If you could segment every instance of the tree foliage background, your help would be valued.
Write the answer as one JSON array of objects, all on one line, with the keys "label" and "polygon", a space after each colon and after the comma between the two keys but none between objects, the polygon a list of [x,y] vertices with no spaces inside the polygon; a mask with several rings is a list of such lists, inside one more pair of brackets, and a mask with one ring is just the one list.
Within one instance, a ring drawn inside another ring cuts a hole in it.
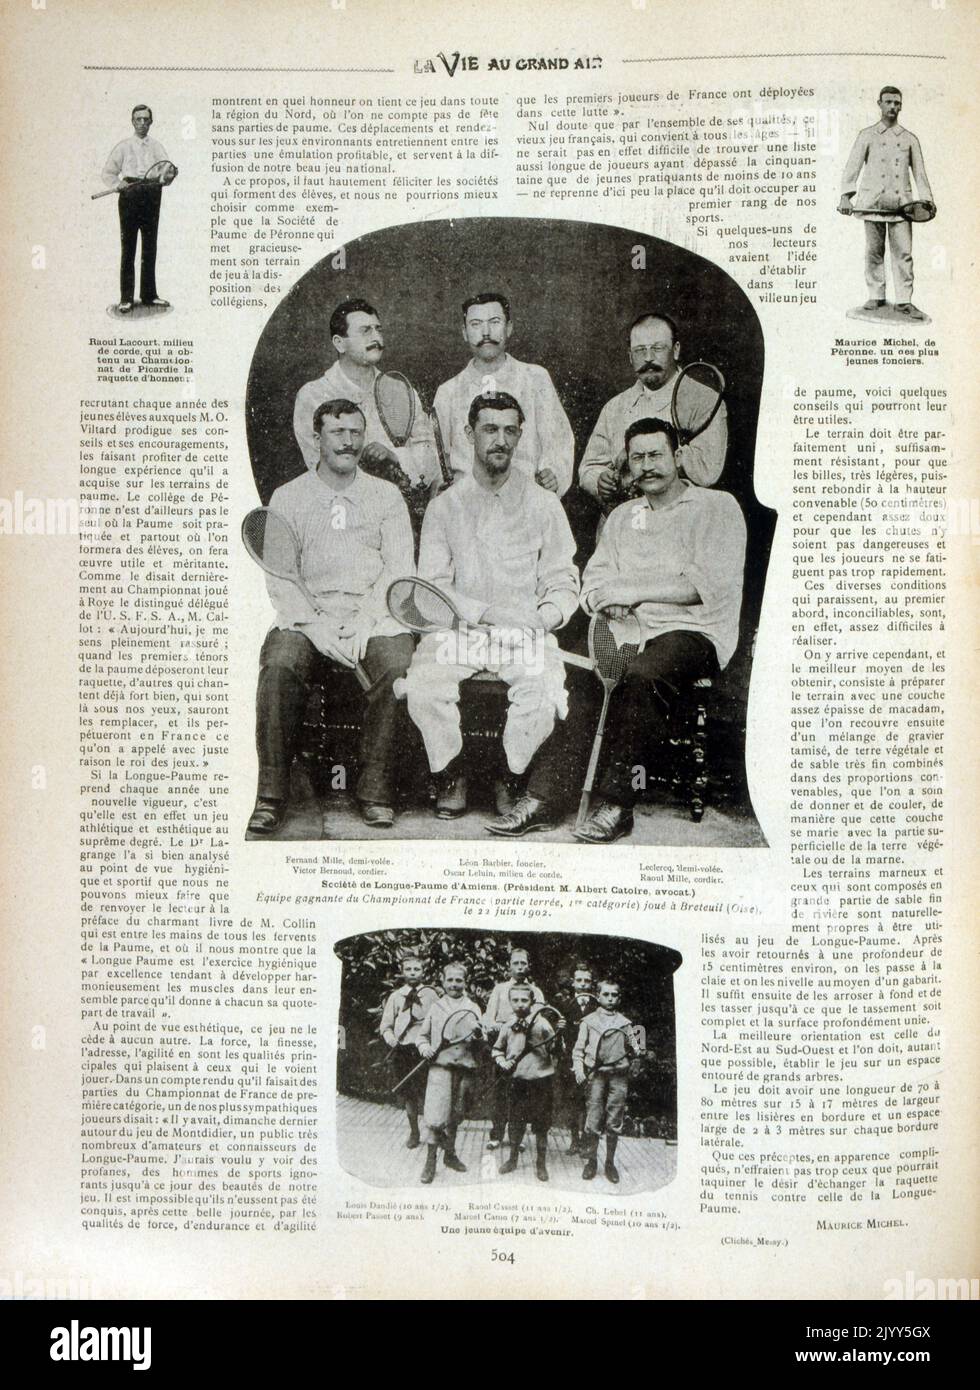
[{"label": "tree foliage background", "polygon": [[[579,961],[591,967],[597,983],[605,975],[620,982],[622,1013],[646,1031],[646,1055],[632,1063],[625,1133],[676,1138],[676,1040],[672,975],[681,963],[681,955],[669,948],[629,938],[541,932],[421,929],[403,929],[362,934],[337,943],[334,948],[343,965],[339,1018],[341,1046],[338,1051],[338,1092],[397,1105],[389,1093],[391,1081],[384,1060],[386,1050],[378,1035],[382,1009],[388,994],[402,983],[400,963],[405,954],[416,953],[425,965],[425,982],[441,992],[440,975],[447,962],[462,961],[468,969],[468,995],[483,1009],[496,982],[509,976],[509,951],[520,946],[529,952],[532,977],[551,1004],[570,988],[573,971]],[[492,1075],[488,1055],[484,1060],[484,1085],[476,1087],[479,1103],[473,1113],[480,1119],[489,1115]],[[558,1069],[569,1069],[574,1030],[570,1024],[567,1045]]]}]

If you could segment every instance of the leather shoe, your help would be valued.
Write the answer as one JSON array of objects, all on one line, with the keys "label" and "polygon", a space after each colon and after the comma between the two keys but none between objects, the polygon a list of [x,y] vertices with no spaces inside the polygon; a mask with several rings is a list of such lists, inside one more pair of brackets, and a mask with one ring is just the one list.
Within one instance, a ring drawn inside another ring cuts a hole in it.
[{"label": "leather shoe", "polygon": [[120,314],[128,314],[132,312],[134,306],[132,301],[121,301],[117,307],[117,312]]},{"label": "leather shoe", "polygon": [[582,824],[572,832],[577,839],[590,843],[610,843],[632,832],[634,823],[632,810],[611,802],[601,801]]},{"label": "leather shoe", "polygon": [[170,302],[160,297],[154,297],[154,298],[143,300],[142,303],[153,307],[171,307]]},{"label": "leather shoe", "polygon": [[556,823],[555,816],[549,803],[525,794],[518,800],[513,809],[496,820],[486,824],[484,828],[496,835],[515,838],[536,830],[554,829]]},{"label": "leather shoe", "polygon": [[464,1173],[468,1171],[466,1167],[454,1152],[448,1152],[444,1154],[444,1166],[453,1171]]},{"label": "leather shoe", "polygon": [[392,807],[382,804],[360,802],[359,806],[361,817],[364,823],[372,828],[391,828],[394,823],[394,813]]},{"label": "leather shoe", "polygon": [[596,1177],[598,1169],[595,1157],[589,1157],[583,1168],[581,1176],[583,1180],[590,1181]]},{"label": "leather shoe", "polygon": [[459,773],[439,777],[436,804],[436,817],[442,819],[455,819],[465,814],[467,807],[467,789],[465,777]]},{"label": "leather shoe", "polygon": [[885,304],[885,299],[870,298],[861,306],[863,310],[873,310],[881,307]]},{"label": "leather shoe", "polygon": [[607,1160],[604,1169],[604,1173],[607,1180],[614,1184],[618,1184],[620,1180],[620,1176],[618,1170],[612,1162]]},{"label": "leather shoe", "polygon": [[267,835],[272,833],[280,826],[285,810],[285,800],[258,797],[248,822],[247,829],[249,833],[257,835]]},{"label": "leather shoe", "polygon": [[895,305],[895,312],[911,320],[921,321],[925,319],[926,315],[910,302],[900,303]]},{"label": "leather shoe", "polygon": [[515,778],[509,776],[499,778],[495,781],[493,791],[495,809],[498,817],[505,817],[514,807],[519,798],[519,793]]}]

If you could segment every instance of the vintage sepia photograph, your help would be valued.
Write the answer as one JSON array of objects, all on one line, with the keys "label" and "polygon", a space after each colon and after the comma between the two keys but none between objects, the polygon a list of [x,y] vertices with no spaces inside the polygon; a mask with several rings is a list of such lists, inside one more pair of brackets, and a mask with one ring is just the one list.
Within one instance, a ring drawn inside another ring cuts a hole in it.
[{"label": "vintage sepia photograph", "polygon": [[246,400],[248,438],[259,505],[242,520],[243,544],[266,576],[271,624],[257,651],[256,792],[247,838],[292,840],[348,838],[544,839],[591,844],[763,845],[746,778],[744,743],[754,644],[776,516],[755,500],[752,471],[764,352],[757,316],[731,276],[687,250],[639,233],[579,223],[467,219],[395,228],[360,239],[307,273],[272,315],[253,356]]},{"label": "vintage sepia photograph", "polygon": [[673,1180],[676,1167],[676,1052],[672,977],[682,958],[670,948],[625,937],[470,930],[396,929],[347,938],[333,948],[342,963],[339,1011],[337,1105],[338,1162],[348,1173],[378,1186],[458,1186],[529,1183],[610,1196],[656,1190]]}]

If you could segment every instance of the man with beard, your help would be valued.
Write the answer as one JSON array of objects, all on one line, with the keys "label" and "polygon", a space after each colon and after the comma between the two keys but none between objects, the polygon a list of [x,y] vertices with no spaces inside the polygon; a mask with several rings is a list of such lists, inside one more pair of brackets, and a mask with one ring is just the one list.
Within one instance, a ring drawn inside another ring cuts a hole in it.
[{"label": "man with beard", "polygon": [[364,299],[348,299],[339,304],[331,315],[329,327],[337,359],[323,375],[301,387],[295,400],[293,424],[294,434],[308,468],[316,470],[320,459],[319,445],[311,426],[314,412],[324,400],[342,398],[353,402],[365,420],[365,445],[359,462],[362,471],[384,475],[392,465],[401,469],[412,483],[432,483],[440,476],[431,423],[416,393],[414,421],[411,434],[404,447],[394,448],[378,414],[373,390],[385,350],[384,336],[376,309]]},{"label": "man with beard", "polygon": [[563,496],[572,483],[574,455],[573,431],[546,368],[521,362],[509,355],[506,348],[514,329],[507,297],[495,290],[474,296],[463,303],[463,338],[471,353],[471,360],[457,376],[440,385],[433,401],[446,451],[455,473],[469,473],[473,451],[467,433],[467,416],[471,401],[479,394],[507,393],[520,401],[525,417],[521,438],[513,459],[514,470],[535,478],[542,487]]},{"label": "man with beard", "polygon": [[[617,642],[635,644],[639,649],[610,698],[597,790],[588,818],[572,833],[588,843],[609,843],[633,831],[633,809],[645,766],[660,755],[676,696],[699,678],[717,675],[730,661],[738,642],[746,534],[740,506],[729,493],[691,486],[679,474],[677,436],[671,422],[653,418],[633,422],[624,435],[630,476],[642,496],[622,504],[611,513],[582,576],[582,606],[590,616],[600,613],[608,620]],[[513,837],[553,826],[582,782],[590,742],[598,719],[598,681],[578,681],[572,683],[570,713],[535,758],[525,794],[510,811],[488,827],[494,834]]]},{"label": "man with beard", "polygon": [[518,401],[506,393],[476,396],[469,407],[467,429],[472,451],[471,471],[430,503],[422,528],[418,574],[451,596],[466,623],[481,626],[426,634],[417,648],[405,683],[409,713],[422,734],[430,767],[437,780],[436,816],[447,820],[466,811],[466,785],[462,770],[459,698],[461,681],[484,669],[494,672],[508,685],[509,704],[502,744],[511,776],[520,775],[566,709],[564,669],[553,632],[566,623],[577,607],[578,577],[574,564],[575,541],[557,495],[511,465],[521,439],[524,414]]},{"label": "man with beard", "polygon": [[[637,379],[634,384],[606,403],[601,412],[578,469],[580,487],[602,503],[621,499],[626,456],[621,443],[628,426],[642,418],[668,419],[680,354],[677,325],[669,316],[657,310],[641,313],[630,326],[629,358]],[[677,449],[677,467],[689,481],[706,487],[717,482],[723,470],[728,443],[727,414],[723,403],[711,424],[691,442]],[[701,392],[713,401],[709,388],[689,379],[692,404]]]},{"label": "man with beard", "polygon": [[386,594],[391,581],[413,571],[414,545],[406,504],[395,486],[359,470],[364,444],[364,417],[350,400],[336,399],[322,403],[313,416],[313,432],[320,446],[318,469],[301,475],[275,490],[269,508],[285,518],[299,540],[299,572],[318,605],[315,610],[294,584],[268,576],[267,586],[277,617],[262,647],[256,711],[256,734],[259,768],[257,798],[247,829],[254,835],[271,835],[281,823],[288,798],[291,766],[311,685],[334,663],[351,669],[359,659],[373,684],[366,694],[356,795],[363,821],[375,829],[393,825],[393,765],[405,714],[393,691],[393,682],[406,673],[414,641],[387,613]]}]

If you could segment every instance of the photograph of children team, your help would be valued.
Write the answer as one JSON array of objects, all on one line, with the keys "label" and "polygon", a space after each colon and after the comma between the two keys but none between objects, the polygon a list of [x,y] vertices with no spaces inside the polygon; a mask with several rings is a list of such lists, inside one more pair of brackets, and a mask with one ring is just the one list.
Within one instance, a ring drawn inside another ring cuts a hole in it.
[{"label": "photograph of children team", "polygon": [[345,969],[341,986],[337,1129],[340,1163],[346,1170],[376,1184],[485,1182],[499,1178],[582,1187],[636,1191],[661,1185],[673,1177],[676,1128],[676,1085],[672,975],[681,958],[666,948],[616,937],[401,930],[366,934],[336,945]]},{"label": "photograph of children team", "polygon": [[[753,312],[729,276],[679,248],[602,228],[601,255],[576,224],[535,228],[541,306],[513,299],[530,274],[500,267],[502,238],[512,258],[522,254],[512,227],[440,231],[446,273],[464,286],[441,335],[436,321],[426,324],[426,353],[408,351],[397,312],[361,293],[326,299],[342,287],[386,286],[379,265],[412,265],[412,250],[395,233],[436,234],[436,228],[397,229],[367,275],[350,248],[343,269],[325,266],[305,277],[270,322],[253,361],[248,400],[249,441],[260,500],[289,523],[297,542],[305,591],[282,578],[266,578],[275,618],[260,653],[256,724],[258,779],[248,836],[298,838],[379,832],[447,834],[465,817],[466,834],[516,839],[538,832],[600,845],[628,836],[659,841],[647,791],[669,759],[678,708],[696,687],[711,689],[735,663],[731,686],[745,711],[751,650],[772,526],[751,490],[761,346]],[[326,742],[325,761],[347,796],[348,816],[319,831],[289,822],[295,764],[319,719],[326,730],[339,711],[353,740],[352,757]],[[600,619],[636,651],[612,692],[592,796],[574,819],[604,694],[596,675],[563,659],[587,654],[587,625]],[[708,427],[689,440],[673,399],[680,368],[709,353],[724,358],[730,385]],[[385,605],[391,582],[416,574],[450,597],[464,621],[463,631],[411,633]],[[568,299],[575,284],[589,284],[590,303],[606,303],[606,333],[590,326],[603,371],[575,369],[583,328]],[[412,399],[407,437],[397,444],[376,400],[379,375],[404,371]],[[501,698],[491,709],[477,756],[468,748],[466,702],[472,676],[492,675]],[[560,361],[528,363],[514,356],[514,340],[533,342],[544,321]],[[324,370],[314,378],[306,352],[290,358],[313,322]],[[435,343],[447,375],[431,389]],[[440,259],[430,250],[418,282],[433,276]],[[753,820],[745,794],[730,823]],[[362,686],[336,679],[357,666]],[[722,743],[740,744],[739,718]],[[724,750],[730,763],[741,763],[741,746]],[[647,248],[667,273],[650,273]]]}]

